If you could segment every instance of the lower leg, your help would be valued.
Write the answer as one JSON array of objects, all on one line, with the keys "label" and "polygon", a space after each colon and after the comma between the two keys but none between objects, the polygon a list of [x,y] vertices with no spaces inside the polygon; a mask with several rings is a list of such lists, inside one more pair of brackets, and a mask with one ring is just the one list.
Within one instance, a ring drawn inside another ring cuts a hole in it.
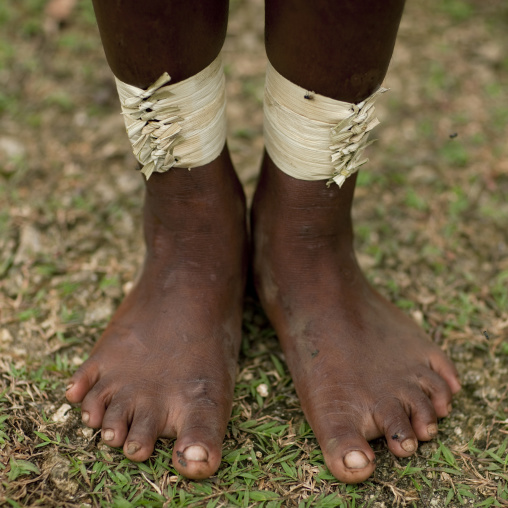
[{"label": "lower leg", "polygon": [[116,77],[126,83],[144,89],[151,84],[165,71],[171,75],[171,83],[176,83],[196,74],[212,62],[220,52],[225,38],[228,15],[228,2],[224,0],[216,0],[209,2],[201,2],[197,0],[151,0],[147,2],[140,2],[136,0],[120,0],[113,2],[105,0],[93,0],[98,25],[107,60],[111,69]]},{"label": "lower leg", "polygon": [[[210,163],[191,170],[183,168],[153,174],[147,182],[144,215],[146,255],[141,277],[115,314],[87,361],[72,378],[66,397],[72,402],[82,402],[83,422],[92,427],[101,427],[103,440],[112,446],[123,446],[125,454],[133,460],[145,460],[152,453],[157,436],[177,437],[173,454],[174,465],[183,475],[193,478],[204,478],[214,473],[221,461],[221,444],[230,414],[241,328],[242,304],[246,259],[245,208],[244,196],[225,147],[219,157]],[[118,79],[144,89],[166,71],[171,75],[171,84],[185,79],[199,72],[216,58],[223,43],[227,18],[227,1],[214,2],[153,0],[145,3],[133,0],[112,2],[93,0],[108,62]]]},{"label": "lower leg", "polygon": [[[437,433],[436,418],[448,415],[451,396],[459,387],[454,367],[439,350],[411,320],[372,289],[358,267],[353,250],[353,234],[350,214],[356,178],[351,176],[340,189],[336,184],[327,189],[324,181],[297,180],[279,170],[266,154],[253,207],[254,260],[256,282],[262,303],[278,333],[305,413],[321,445],[327,465],[336,477],[347,482],[361,482],[374,471],[374,455],[366,441],[385,434],[391,452],[399,456],[410,456],[416,449],[418,440],[429,440]],[[363,100],[380,86],[388,67],[403,6],[403,0],[384,2],[363,1],[317,2],[268,0],[266,6],[266,38],[268,58],[278,72],[301,87],[338,100],[356,103]]]}]

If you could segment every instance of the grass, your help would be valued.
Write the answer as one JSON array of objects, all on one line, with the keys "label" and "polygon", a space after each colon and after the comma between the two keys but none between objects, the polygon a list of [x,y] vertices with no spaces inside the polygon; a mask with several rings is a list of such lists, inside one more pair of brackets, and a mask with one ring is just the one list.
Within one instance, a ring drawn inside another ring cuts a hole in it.
[{"label": "grass", "polygon": [[[488,433],[477,432],[466,444],[457,445],[452,438],[439,442],[431,454],[432,445],[425,445],[418,455],[409,459],[389,459],[376,478],[357,487],[338,484],[323,464],[322,455],[308,425],[288,402],[283,393],[292,390],[289,376],[277,353],[273,336],[265,341],[268,347],[260,348],[251,345],[251,355],[256,362],[243,370],[236,388],[236,403],[224,448],[222,465],[215,477],[202,483],[184,480],[171,465],[171,440],[159,440],[154,455],[144,463],[138,464],[125,459],[120,451],[102,445],[98,434],[83,428],[77,411],[73,409],[65,423],[54,423],[51,416],[63,401],[63,385],[73,366],[67,354],[56,353],[44,364],[9,366],[8,381],[0,400],[7,411],[0,419],[0,446],[3,451],[22,447],[31,451],[22,455],[12,451],[3,471],[6,501],[13,506],[31,505],[36,500],[29,495],[18,497],[24,486],[49,478],[62,489],[57,497],[41,497],[36,502],[42,505],[57,502],[84,505],[120,507],[148,506],[159,507],[240,506],[315,506],[334,507],[375,506],[376,499],[386,499],[387,491],[393,495],[393,502],[412,500],[413,506],[421,506],[424,499],[437,499],[437,506],[460,506],[470,499],[478,506],[502,506],[508,495],[508,437],[500,441],[491,438],[497,412]],[[22,400],[30,400],[42,410],[32,415],[35,421],[28,425],[19,416]],[[379,439],[374,446],[383,463],[389,457]],[[256,389],[261,382],[270,386],[270,396],[262,398]],[[61,393],[50,411],[44,393]],[[263,334],[263,329],[251,328],[247,333],[249,341]],[[277,406],[285,417],[275,416]],[[52,468],[48,472],[48,459]]]}]

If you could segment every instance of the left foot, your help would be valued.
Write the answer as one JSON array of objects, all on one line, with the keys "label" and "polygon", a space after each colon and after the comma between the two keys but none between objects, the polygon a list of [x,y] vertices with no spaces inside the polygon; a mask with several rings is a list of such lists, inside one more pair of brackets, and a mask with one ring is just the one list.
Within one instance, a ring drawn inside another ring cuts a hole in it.
[{"label": "left foot", "polygon": [[279,171],[266,156],[253,207],[254,268],[257,288],[262,304],[277,332],[305,414],[321,446],[327,466],[339,480],[350,483],[364,481],[375,470],[375,456],[367,441],[385,435],[390,451],[399,457],[408,457],[417,450],[418,440],[428,441],[437,435],[437,419],[450,413],[452,394],[460,389],[457,373],[451,362],[414,322],[370,286],[357,264],[352,245],[353,237],[349,212],[355,180],[352,176],[340,190],[335,184],[328,189],[323,181],[313,182],[296,180]]},{"label": "left foot", "polygon": [[173,465],[184,476],[195,479],[207,478],[218,469],[221,459],[221,446],[231,409],[238,352],[241,340],[242,305],[246,263],[245,209],[243,192],[234,172],[226,148],[221,156],[206,166],[192,170],[178,169],[152,176],[147,184],[144,219],[146,254],[143,270],[136,285],[123,302],[94,348],[90,357],[72,377],[66,394],[69,402],[81,404],[83,422],[91,428],[102,428],[103,441],[113,447],[123,446],[125,455],[131,460],[144,461],[151,455],[158,437],[176,437],[173,453]]}]

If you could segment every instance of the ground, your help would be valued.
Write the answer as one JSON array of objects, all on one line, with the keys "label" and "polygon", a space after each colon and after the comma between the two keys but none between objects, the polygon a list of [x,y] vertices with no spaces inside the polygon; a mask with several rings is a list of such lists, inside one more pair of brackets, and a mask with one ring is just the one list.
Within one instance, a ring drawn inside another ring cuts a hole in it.
[{"label": "ground", "polygon": [[[377,103],[381,125],[377,128],[368,166],[360,175],[354,210],[359,258],[374,285],[417,320],[457,364],[464,390],[455,398],[451,416],[440,423],[439,439],[422,445],[412,459],[395,459],[382,439],[372,442],[379,466],[370,481],[354,486],[341,485],[326,471],[320,451],[303,416],[274,333],[251,292],[244,315],[244,335],[233,415],[225,442],[223,462],[216,476],[204,482],[188,481],[177,475],[170,462],[171,440],[160,440],[150,461],[137,465],[101,443],[99,434],[82,426],[78,408],[65,406],[64,390],[68,377],[85,358],[132,281],[143,254],[140,225],[143,186],[128,145],[111,74],[105,62],[90,4],[81,1],[72,13],[46,13],[44,0],[0,4],[0,289],[0,503],[15,506],[299,506],[340,507],[359,506],[508,506],[508,415],[505,409],[508,381],[508,56],[508,5],[501,0],[414,0],[407,7],[386,84],[391,90]],[[262,151],[262,100],[265,60],[262,42],[263,8],[261,0],[232,0],[228,38],[224,50],[228,83],[229,145],[249,200],[253,193]]]}]

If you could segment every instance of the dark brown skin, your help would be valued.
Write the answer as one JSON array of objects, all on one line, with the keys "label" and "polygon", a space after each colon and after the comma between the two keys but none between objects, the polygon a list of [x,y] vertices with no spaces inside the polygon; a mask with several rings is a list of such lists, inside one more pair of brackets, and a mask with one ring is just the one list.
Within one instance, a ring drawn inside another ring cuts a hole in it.
[{"label": "dark brown skin", "polygon": [[[147,184],[144,220],[147,253],[141,276],[115,315],[87,361],[71,379],[67,400],[82,403],[82,419],[89,427],[101,427],[104,441],[112,446],[123,446],[126,456],[139,462],[149,457],[159,436],[177,437],[172,455],[175,468],[186,477],[200,479],[214,474],[220,463],[222,442],[230,413],[238,351],[247,258],[244,195],[225,148],[220,157],[203,168],[174,170],[152,176]],[[371,288],[356,263],[350,212],[356,177],[349,178],[342,189],[319,182],[300,181],[283,174],[266,154],[252,213],[255,279],[261,300],[279,336],[306,415],[317,436],[329,468],[339,480],[355,483],[367,478],[374,469],[374,454],[366,441],[385,434],[391,452],[404,458],[415,452],[418,440],[429,440],[437,434],[437,418],[448,415],[452,394],[460,388],[453,365],[413,322]],[[344,101],[359,102],[379,87],[388,67],[404,2],[400,1],[349,0],[345,1],[268,0],[266,6],[267,56],[280,73],[306,89]],[[119,80],[144,88],[167,70],[175,83],[197,73],[214,60],[223,43],[227,21],[227,1],[167,0],[93,0],[108,62]]]},{"label": "dark brown skin", "polygon": [[417,450],[417,439],[426,442],[437,435],[437,417],[448,416],[452,393],[460,388],[454,366],[413,321],[380,295],[368,284],[355,259],[350,213],[355,177],[350,177],[341,190],[335,185],[327,189],[323,182],[308,182],[296,180],[283,174],[266,155],[253,207],[254,265],[257,288],[264,308],[277,332],[305,414],[317,437],[330,471],[340,480],[350,483],[364,481],[375,469],[374,454],[367,441],[385,435],[389,449],[398,457],[408,457]]},{"label": "dark brown skin", "polygon": [[[335,184],[327,188],[324,181],[311,182],[297,180],[281,172],[266,153],[252,211],[255,280],[262,304],[278,334],[306,416],[318,439],[329,469],[340,480],[350,483],[366,480],[375,469],[375,456],[367,441],[385,435],[390,451],[400,457],[408,457],[417,450],[417,440],[428,441],[437,434],[437,418],[449,415],[452,394],[460,389],[456,369],[415,323],[373,289],[360,270],[354,255],[351,212],[356,176],[350,177],[341,189]],[[295,0],[266,0],[266,47],[269,60],[280,73],[305,89],[343,101],[360,102],[380,86],[388,68],[403,7],[403,1],[348,0],[339,2]]]},{"label": "dark brown skin", "polygon": [[[147,185],[144,218],[145,239],[147,251],[141,278],[123,302],[93,350],[91,356],[72,377],[67,397],[71,403],[81,402],[83,420],[89,427],[102,428],[103,441],[112,446],[122,446],[127,457],[136,461],[146,460],[152,454],[157,437],[177,437],[173,452],[174,467],[185,476],[196,479],[206,478],[216,471],[220,463],[222,442],[230,415],[241,332],[242,305],[246,267],[245,207],[242,190],[225,149],[223,154],[209,165],[189,171],[185,169],[152,175]],[[194,445],[193,453],[201,460],[191,460],[185,450]]]},{"label": "dark brown skin", "polygon": [[196,74],[210,64],[219,54],[225,38],[227,25],[229,4],[228,0],[209,0],[205,2],[198,0],[92,0],[103,45],[108,63],[115,76],[122,81],[141,88],[146,88],[166,71],[171,75],[171,85]]},{"label": "dark brown skin", "polygon": [[[137,461],[144,461],[152,454],[157,436],[177,437],[173,452],[173,465],[183,476],[198,479],[210,477],[220,465],[222,443],[230,414],[241,333],[242,305],[246,274],[247,250],[244,195],[225,147],[221,155],[211,163],[191,171],[183,168],[152,176],[147,183],[144,217],[146,256],[142,273],[135,287],[123,302],[93,350],[90,358],[71,379],[66,398],[73,403],[82,402],[82,419],[89,427],[102,428],[103,441],[112,446],[122,446],[127,457]],[[228,2],[173,1],[95,0],[94,5],[108,61],[119,80],[144,88],[166,71],[172,76],[172,84],[195,74],[215,60],[223,43],[227,18]]]},{"label": "dark brown skin", "polygon": [[374,0],[320,0],[309,2],[305,0],[266,0],[265,37],[267,56],[277,71],[289,80],[308,90],[342,101],[358,103],[379,88],[386,74],[393,50],[405,0],[387,0],[382,2]]}]

